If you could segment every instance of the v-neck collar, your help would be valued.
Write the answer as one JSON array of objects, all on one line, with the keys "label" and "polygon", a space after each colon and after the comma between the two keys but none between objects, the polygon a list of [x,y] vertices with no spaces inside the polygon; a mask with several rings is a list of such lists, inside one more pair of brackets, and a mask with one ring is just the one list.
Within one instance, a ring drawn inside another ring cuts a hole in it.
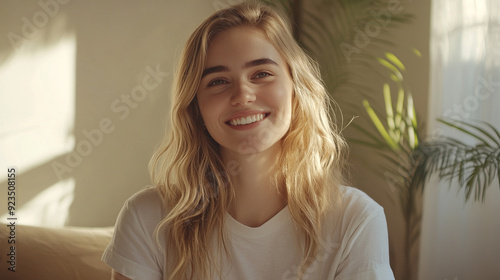
[{"label": "v-neck collar", "polygon": [[258,238],[272,233],[278,230],[284,226],[287,222],[290,223],[292,222],[289,210],[288,205],[287,205],[274,216],[259,227],[250,227],[243,224],[239,222],[235,219],[228,213],[226,213],[226,227],[228,231],[241,237],[248,238]]}]

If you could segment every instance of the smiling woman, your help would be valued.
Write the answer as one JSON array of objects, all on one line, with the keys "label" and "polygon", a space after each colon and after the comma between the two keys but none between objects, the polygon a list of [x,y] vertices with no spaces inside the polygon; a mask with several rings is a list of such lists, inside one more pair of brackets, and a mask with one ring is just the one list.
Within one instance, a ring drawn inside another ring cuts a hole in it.
[{"label": "smiling woman", "polygon": [[346,145],[328,113],[329,101],[316,64],[305,54],[294,40],[285,21],[272,9],[258,4],[244,3],[215,13],[199,26],[186,43],[173,90],[173,107],[171,113],[171,129],[151,160],[150,169],[155,187],[141,191],[128,200],[119,215],[113,239],[102,258],[114,269],[114,279],[380,279],[394,279],[389,263],[387,232],[383,209],[362,192],[341,185]]}]

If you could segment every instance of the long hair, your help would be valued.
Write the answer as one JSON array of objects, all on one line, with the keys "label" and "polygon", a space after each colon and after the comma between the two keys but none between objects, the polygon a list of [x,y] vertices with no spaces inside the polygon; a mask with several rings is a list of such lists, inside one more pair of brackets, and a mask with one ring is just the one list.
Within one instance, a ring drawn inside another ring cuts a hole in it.
[{"label": "long hair", "polygon": [[255,28],[263,33],[271,44],[278,50],[288,65],[293,84],[292,117],[289,129],[282,139],[282,146],[274,179],[276,185],[284,186],[291,215],[296,225],[304,234],[304,255],[301,273],[311,264],[322,244],[321,231],[321,222],[325,212],[338,203],[340,196],[339,187],[342,182],[341,172],[345,156],[345,142],[332,119],[328,95],[322,82],[317,64],[301,49],[292,36],[287,21],[274,10],[259,3],[247,2],[214,13],[197,28],[186,43],[174,81],[170,128],[150,161],[150,170],[153,183],[159,190],[167,210],[156,231],[157,238],[165,236],[167,251],[168,279],[211,279],[215,273],[221,274],[221,265],[218,261],[221,254],[228,253],[224,228],[224,217],[234,196],[233,187],[220,155],[219,144],[212,139],[204,127],[196,99],[196,95],[206,60],[207,51],[212,39],[221,32],[243,26]]}]

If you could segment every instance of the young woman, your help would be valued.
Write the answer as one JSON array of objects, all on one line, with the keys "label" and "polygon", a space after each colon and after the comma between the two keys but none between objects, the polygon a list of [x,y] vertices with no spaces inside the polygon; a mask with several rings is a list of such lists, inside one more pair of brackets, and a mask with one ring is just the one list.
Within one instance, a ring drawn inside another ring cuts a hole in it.
[{"label": "young woman", "polygon": [[345,154],[345,142],[332,124],[329,114],[329,101],[317,67],[295,42],[284,19],[268,7],[253,3],[244,3],[215,13],[198,27],[189,39],[183,53],[174,86],[170,130],[152,159],[150,168],[154,187],[139,192],[127,201],[118,218],[114,237],[102,259],[113,268],[113,279],[321,279],[394,279],[389,263],[386,222],[383,209],[361,191],[341,186],[341,171]]}]

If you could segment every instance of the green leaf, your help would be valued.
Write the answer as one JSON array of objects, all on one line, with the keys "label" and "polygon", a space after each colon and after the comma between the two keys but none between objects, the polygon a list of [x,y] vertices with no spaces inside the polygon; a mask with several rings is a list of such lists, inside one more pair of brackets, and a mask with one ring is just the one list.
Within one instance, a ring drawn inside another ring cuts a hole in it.
[{"label": "green leaf", "polygon": [[394,117],[392,105],[391,94],[390,88],[389,84],[385,83],[383,86],[383,93],[385,104],[387,120],[388,130],[389,128],[389,133],[393,139],[397,142],[400,141],[399,140],[394,133],[395,129]]},{"label": "green leaf", "polygon": [[481,141],[483,144],[488,145],[489,145],[488,141],[480,137],[474,133],[463,128],[457,125],[450,122],[446,121],[442,119],[438,119],[438,121],[448,126],[456,129],[463,132],[468,135],[472,136],[472,137],[477,139]]},{"label": "green leaf", "polygon": [[398,92],[398,96],[396,106],[395,126],[399,128],[399,133],[397,134],[404,134],[404,128],[401,127],[401,123],[403,116],[404,99],[405,97],[404,89],[400,86]]},{"label": "green leaf", "polygon": [[386,60],[381,58],[377,58],[377,60],[380,64],[388,69],[401,81],[403,80],[403,77],[401,73],[396,67]]},{"label": "green leaf", "polygon": [[419,58],[422,57],[422,54],[418,49],[414,48],[412,49],[413,51]]},{"label": "green leaf", "polygon": [[411,149],[415,149],[418,145],[418,139],[417,135],[415,131],[417,124],[415,110],[412,97],[409,93],[407,100],[407,111],[408,109],[407,116],[409,121],[408,128],[408,138]]},{"label": "green leaf", "polygon": [[496,135],[500,141],[500,133],[495,127],[490,124],[486,122],[484,122]]},{"label": "green leaf", "polygon": [[[461,123],[476,130],[480,132],[488,138],[492,140],[497,146],[500,146],[500,142],[492,135],[485,130],[480,127],[463,121],[458,121]],[[498,133],[494,127],[490,125],[490,127],[495,131],[493,132]]]},{"label": "green leaf", "polygon": [[417,128],[417,122],[416,111],[414,105],[413,99],[411,93],[410,94],[409,92],[407,101],[408,103],[407,107],[408,111],[408,115],[412,125],[415,128]]},{"label": "green leaf", "polygon": [[381,135],[384,139],[386,143],[390,146],[392,150],[399,150],[399,147],[389,135],[386,130],[382,123],[372,108],[367,100],[363,100],[363,105],[370,118]]},{"label": "green leaf", "polygon": [[400,82],[400,79],[395,75],[391,73],[390,76],[390,78],[393,82],[398,83]]},{"label": "green leaf", "polygon": [[387,52],[386,54],[386,58],[400,69],[404,71],[406,70],[404,65],[394,54]]}]

